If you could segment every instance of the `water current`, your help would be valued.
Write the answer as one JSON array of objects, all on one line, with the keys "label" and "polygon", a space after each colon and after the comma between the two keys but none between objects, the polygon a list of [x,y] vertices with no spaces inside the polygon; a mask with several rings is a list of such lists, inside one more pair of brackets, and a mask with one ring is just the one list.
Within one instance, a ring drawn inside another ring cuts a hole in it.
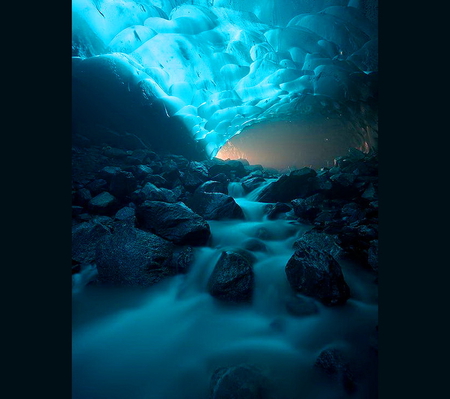
[{"label": "water current", "polygon": [[[344,306],[326,307],[317,302],[319,312],[305,316],[292,315],[286,308],[286,298],[293,294],[283,269],[294,252],[293,244],[296,239],[312,227],[289,219],[268,220],[263,210],[268,204],[256,202],[256,192],[245,195],[240,183],[230,183],[229,192],[244,211],[245,220],[208,221],[213,235],[208,246],[195,248],[195,261],[188,273],[171,277],[148,289],[127,289],[85,285],[96,272],[91,269],[76,278],[73,295],[72,370],[73,399],[208,399],[211,374],[219,367],[248,363],[258,366],[272,381],[274,399],[365,399],[377,397],[377,359],[374,343],[378,320],[377,285],[371,272],[349,262],[340,262],[346,280],[351,290],[351,297]],[[255,251],[256,261],[254,265],[255,287],[251,304],[231,305],[218,301],[207,292],[206,284],[215,264],[223,250],[240,247],[251,238],[261,240],[267,251]],[[340,349],[350,361],[357,389],[349,395],[341,385],[317,372],[314,363],[322,350],[333,347]]]}]

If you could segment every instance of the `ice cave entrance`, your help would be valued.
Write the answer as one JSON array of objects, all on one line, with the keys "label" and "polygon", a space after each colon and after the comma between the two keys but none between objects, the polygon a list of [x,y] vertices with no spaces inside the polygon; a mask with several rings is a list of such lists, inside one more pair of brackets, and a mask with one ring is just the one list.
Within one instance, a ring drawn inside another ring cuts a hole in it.
[{"label": "ice cave entrance", "polygon": [[297,121],[285,120],[273,122],[262,122],[244,129],[241,133],[233,137],[219,150],[216,157],[223,160],[232,159],[245,159],[251,164],[255,165],[259,164],[265,167],[273,168],[281,171],[286,170],[307,167],[318,169],[322,167],[332,167],[334,158],[346,153],[349,147],[354,147],[364,151],[367,150],[367,145],[355,143],[353,133],[341,120],[316,116],[311,116],[307,120]]}]

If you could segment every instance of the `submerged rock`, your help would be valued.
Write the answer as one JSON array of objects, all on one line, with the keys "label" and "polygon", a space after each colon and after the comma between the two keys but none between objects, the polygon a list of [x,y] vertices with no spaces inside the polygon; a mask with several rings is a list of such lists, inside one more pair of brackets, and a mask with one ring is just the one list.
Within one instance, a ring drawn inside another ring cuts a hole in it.
[{"label": "submerged rock", "polygon": [[266,392],[267,379],[257,367],[247,364],[242,364],[235,366],[218,368],[214,372],[211,378],[210,387],[210,394],[209,399],[270,399]]},{"label": "submerged rock", "polygon": [[288,297],[285,304],[286,309],[291,315],[298,316],[306,316],[318,313],[319,309],[315,301],[311,298],[299,294],[295,294]]},{"label": "submerged rock", "polygon": [[205,245],[210,237],[210,227],[204,218],[196,213],[181,202],[173,203],[169,203],[157,201],[144,201],[141,205],[137,207],[137,217],[139,225],[144,229],[152,232],[176,244]]},{"label": "submerged rock", "polygon": [[347,393],[354,393],[356,386],[353,375],[350,371],[349,364],[340,350],[336,348],[327,348],[322,351],[317,358],[314,366],[329,378],[341,384]]},{"label": "submerged rock", "polygon": [[350,290],[345,280],[340,266],[336,260],[329,254],[318,250],[303,241],[297,241],[296,250],[286,265],[285,270],[288,280],[293,290],[300,293],[317,299],[325,305],[330,306],[343,304],[350,298]]},{"label": "submerged rock", "polygon": [[234,251],[224,251],[217,262],[209,279],[207,287],[211,295],[216,298],[224,301],[237,303],[242,302],[249,302],[252,298],[254,283],[254,276],[252,266],[251,257],[239,253]]}]

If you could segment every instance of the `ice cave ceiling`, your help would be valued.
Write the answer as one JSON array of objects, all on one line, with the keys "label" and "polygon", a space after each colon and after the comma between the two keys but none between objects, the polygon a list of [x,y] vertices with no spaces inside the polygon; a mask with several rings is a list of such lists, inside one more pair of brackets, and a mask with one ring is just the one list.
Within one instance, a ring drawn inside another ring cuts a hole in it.
[{"label": "ice cave ceiling", "polygon": [[278,136],[287,149],[283,156],[288,164],[293,164],[301,148],[320,148],[327,154],[351,146],[366,150],[377,146],[377,67],[378,61],[377,0],[257,0],[72,0],[72,17],[73,133],[82,135],[100,143],[121,143],[129,147],[144,145],[157,150],[166,150],[197,159],[232,153],[231,149],[248,139],[238,153],[252,158],[252,148],[266,144],[266,153],[276,145],[267,137]]}]

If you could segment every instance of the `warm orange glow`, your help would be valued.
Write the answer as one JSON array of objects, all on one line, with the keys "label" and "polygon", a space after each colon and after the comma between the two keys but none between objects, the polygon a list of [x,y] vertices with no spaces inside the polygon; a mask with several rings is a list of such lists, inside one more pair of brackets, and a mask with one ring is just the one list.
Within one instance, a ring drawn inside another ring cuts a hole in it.
[{"label": "warm orange glow", "polygon": [[266,122],[251,126],[232,138],[221,148],[216,157],[222,159],[245,159],[251,164],[258,164],[280,170],[291,168],[299,168],[306,166],[316,168],[332,166],[335,157],[346,154],[349,147],[360,147],[363,143],[354,143],[354,132],[339,119],[325,118],[317,116],[299,121],[284,121]]}]

